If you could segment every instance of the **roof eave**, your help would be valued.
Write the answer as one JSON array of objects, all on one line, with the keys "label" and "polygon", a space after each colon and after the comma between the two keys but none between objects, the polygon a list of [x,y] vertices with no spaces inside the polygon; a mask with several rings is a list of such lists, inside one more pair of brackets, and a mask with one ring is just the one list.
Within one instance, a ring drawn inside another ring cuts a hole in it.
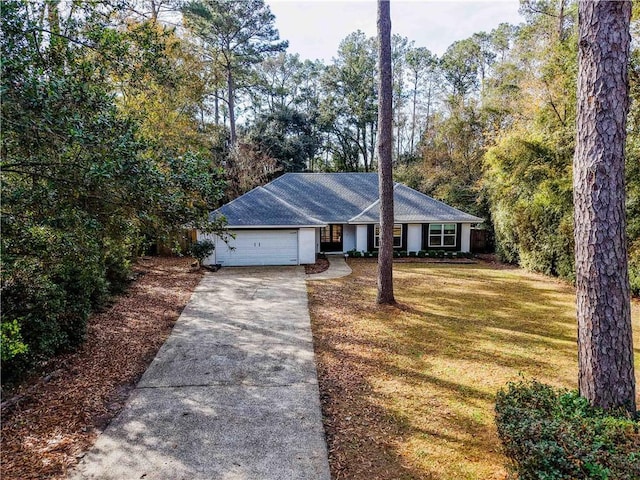
[{"label": "roof eave", "polygon": [[[423,219],[394,219],[394,223],[420,224],[433,223],[441,223],[445,222],[456,223],[466,223],[470,224],[481,223],[485,221],[481,218],[471,219],[445,219],[425,218]],[[351,225],[366,224],[378,224],[380,220],[355,220],[353,219],[346,222]]]},{"label": "roof eave", "polygon": [[224,227],[228,230],[241,229],[288,229],[311,228],[317,228],[326,227],[328,224],[291,225],[283,224],[281,225],[227,225]]}]

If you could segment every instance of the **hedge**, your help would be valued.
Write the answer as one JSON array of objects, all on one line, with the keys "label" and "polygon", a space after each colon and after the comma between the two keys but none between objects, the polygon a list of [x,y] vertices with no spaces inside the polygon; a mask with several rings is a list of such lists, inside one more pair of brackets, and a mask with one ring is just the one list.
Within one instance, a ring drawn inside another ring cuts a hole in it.
[{"label": "hedge", "polygon": [[575,391],[559,390],[536,381],[511,383],[497,394],[496,405],[496,422],[499,435],[512,468],[520,480],[561,480],[565,479],[606,480],[640,480],[640,422],[631,418],[623,411],[609,412],[593,407]]}]

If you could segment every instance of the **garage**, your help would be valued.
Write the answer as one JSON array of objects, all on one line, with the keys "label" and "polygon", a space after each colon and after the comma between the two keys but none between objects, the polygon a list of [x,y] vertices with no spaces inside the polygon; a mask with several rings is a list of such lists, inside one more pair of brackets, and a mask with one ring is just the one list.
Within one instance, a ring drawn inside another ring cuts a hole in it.
[{"label": "garage", "polygon": [[229,239],[228,244],[218,239],[215,253],[216,263],[226,266],[284,265],[298,265],[298,230],[234,230],[235,238]]}]

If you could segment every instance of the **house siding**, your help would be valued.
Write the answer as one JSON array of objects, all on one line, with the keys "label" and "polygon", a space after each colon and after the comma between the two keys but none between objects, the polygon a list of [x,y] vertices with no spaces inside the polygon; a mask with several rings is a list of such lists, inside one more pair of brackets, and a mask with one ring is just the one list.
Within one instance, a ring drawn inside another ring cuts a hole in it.
[{"label": "house siding", "polygon": [[356,249],[357,245],[357,241],[356,237],[357,233],[356,225],[343,224],[343,250],[344,252]]},{"label": "house siding", "polygon": [[471,252],[471,224],[462,224],[460,251],[465,252]]},{"label": "house siding", "polygon": [[407,251],[412,251],[416,252],[422,249],[422,224],[408,224],[407,233]]},{"label": "house siding", "polygon": [[356,244],[355,248],[359,251],[369,251],[368,244],[368,225],[356,225]]},{"label": "house siding", "polygon": [[298,231],[298,260],[299,264],[313,264],[316,260],[316,228],[300,228]]}]

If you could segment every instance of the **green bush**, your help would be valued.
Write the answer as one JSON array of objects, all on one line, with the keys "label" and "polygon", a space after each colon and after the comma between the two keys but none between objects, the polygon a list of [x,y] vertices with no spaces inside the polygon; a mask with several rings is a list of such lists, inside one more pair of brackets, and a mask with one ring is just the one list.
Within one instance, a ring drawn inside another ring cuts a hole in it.
[{"label": "green bush", "polygon": [[636,267],[630,264],[629,267],[630,284],[632,296],[633,295],[637,297],[640,297],[640,267]]},{"label": "green bush", "polygon": [[132,251],[134,251],[132,242],[126,241],[119,243],[112,240],[106,240],[105,245],[104,258],[105,278],[107,282],[107,286],[110,293],[119,294],[124,292],[131,280]]},{"label": "green bush", "polygon": [[535,381],[511,383],[497,394],[496,405],[496,420],[498,433],[503,444],[504,450],[520,480],[535,480],[544,479],[553,480],[574,479],[597,480],[630,480],[640,478],[640,422],[631,419],[623,412],[605,412],[592,406],[575,391],[559,390]]},{"label": "green bush", "polygon": [[189,254],[198,261],[198,264],[201,264],[203,260],[213,253],[215,246],[214,242],[208,239],[205,239],[194,242],[189,249]]},{"label": "green bush", "polygon": [[629,253],[629,265],[628,263],[631,292],[635,296],[640,297],[640,240],[636,240],[634,244],[631,245]]},{"label": "green bush", "polygon": [[436,258],[437,256],[436,251],[432,250],[428,250],[427,253],[428,258]]},{"label": "green bush", "polygon": [[422,250],[421,250],[417,252],[417,256],[420,258],[422,258],[426,257],[427,253],[426,251]]},{"label": "green bush", "polygon": [[409,251],[408,254],[409,257],[415,257],[417,256],[417,252],[413,251]]},{"label": "green bush", "polygon": [[[4,221],[5,233],[2,239],[3,250],[1,276],[1,327],[2,339],[3,385],[17,381],[34,366],[58,353],[71,350],[81,343],[85,335],[87,319],[91,311],[102,304],[113,291],[122,289],[129,276],[129,253],[124,254],[119,242],[99,241],[90,227],[82,229],[65,226],[69,229],[23,225]],[[38,255],[29,254],[36,251]]]}]

